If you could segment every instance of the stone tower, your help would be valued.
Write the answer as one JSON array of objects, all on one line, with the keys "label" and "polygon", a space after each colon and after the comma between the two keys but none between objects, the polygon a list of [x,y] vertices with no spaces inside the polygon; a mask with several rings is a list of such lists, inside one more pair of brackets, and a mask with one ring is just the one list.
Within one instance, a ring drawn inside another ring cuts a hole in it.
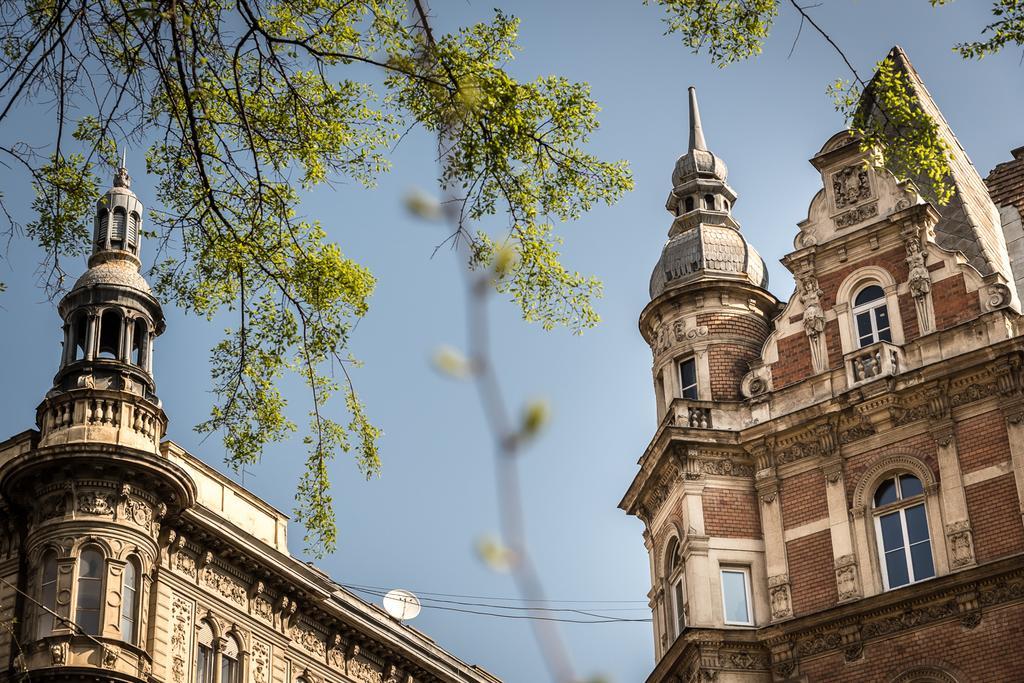
[{"label": "stone tower", "polygon": [[318,683],[341,680],[369,683],[498,683],[495,677],[458,659],[432,641],[347,590],[316,567],[290,555],[287,543],[287,516],[164,437],[167,420],[155,391],[152,341],[165,330],[161,308],[139,271],[143,209],[122,163],[110,189],[97,204],[90,266],[58,306],[64,329],[63,351],[53,385],[36,411],[38,430],[28,430],[0,442],[0,681],[124,683]]},{"label": "stone tower", "polygon": [[[716,471],[731,461],[709,459],[719,439],[735,440],[737,431],[746,425],[744,395],[750,393],[750,366],[758,359],[779,303],[767,290],[766,266],[757,251],[746,241],[732,212],[738,195],[728,184],[726,164],[706,145],[694,87],[689,89],[690,130],[688,151],[676,161],[666,208],[673,217],[667,240],[650,280],[651,301],[640,314],[639,328],[652,350],[659,428],[649,464],[670,460],[680,474],[688,516],[660,513],[652,508],[641,511],[648,524],[647,544],[652,564],[652,607],[658,621],[656,628],[659,653],[668,647],[684,622],[711,628],[724,624],[721,604],[710,589],[717,575],[710,569],[708,538],[718,530],[706,528],[702,504],[706,470]],[[708,438],[683,443],[667,437],[677,428],[708,430]],[[761,553],[755,550],[738,550],[746,561],[762,566]],[[729,490],[716,499],[727,505],[729,497],[748,495]],[[666,546],[669,529],[682,541]],[[759,535],[755,526],[749,534]]]},{"label": "stone tower", "polygon": [[71,666],[98,662],[115,677],[146,670],[151,661],[143,647],[148,611],[138,608],[149,600],[150,578],[158,559],[160,520],[193,504],[196,487],[186,473],[159,453],[167,421],[156,394],[152,370],[153,339],[165,329],[161,308],[139,271],[140,233],[144,207],[132,191],[126,169],[122,166],[96,207],[92,250],[88,268],[58,305],[64,329],[63,351],[54,383],[37,409],[38,448],[7,462],[2,482],[3,495],[24,522],[24,559],[34,570],[26,576],[27,593],[41,597],[39,608],[24,610],[27,635],[50,636],[53,650],[27,656],[24,666],[30,670],[42,662]]},{"label": "stone tower", "polygon": [[[641,315],[641,331],[654,350],[659,424],[620,507],[644,521],[644,538],[651,562],[651,602],[657,660],[647,683],[815,683],[819,682],[954,683],[1024,680],[1017,652],[1024,614],[1024,328],[1020,300],[1022,166],[1011,161],[983,181],[904,53],[898,46],[887,57],[919,109],[929,115],[953,155],[948,178],[954,197],[942,207],[925,200],[914,177],[900,178],[869,163],[874,156],[850,130],[832,135],[809,161],[821,177],[784,263],[797,285],[784,305],[764,291],[763,266],[736,229],[723,163],[706,149],[691,89],[691,150],[677,162],[669,208],[676,217],[651,286],[652,299]],[[860,106],[875,109],[872,84]]]}]

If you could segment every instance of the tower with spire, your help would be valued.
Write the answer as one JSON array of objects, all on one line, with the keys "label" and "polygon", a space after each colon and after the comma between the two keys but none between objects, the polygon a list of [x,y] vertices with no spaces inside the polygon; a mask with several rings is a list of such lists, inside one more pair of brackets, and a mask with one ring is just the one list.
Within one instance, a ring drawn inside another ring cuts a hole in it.
[{"label": "tower with spire", "polygon": [[[651,576],[650,600],[657,661],[647,683],[799,683],[872,681],[903,683],[1021,680],[1021,664],[1008,652],[1017,652],[1024,611],[1024,324],[1020,304],[1022,184],[1019,164],[1003,164],[989,178],[989,191],[900,47],[886,57],[916,108],[930,116],[952,155],[947,181],[954,191],[950,203],[936,207],[921,195],[923,176],[899,178],[872,162],[882,157],[847,130],[830,137],[810,161],[821,178],[784,263],[797,287],[784,303],[766,291],[765,266],[732,217],[736,200],[723,161],[708,149],[693,87],[689,90],[690,130],[688,151],[676,162],[667,208],[674,218],[650,283],[650,301],[640,314],[640,331],[652,350],[658,424],[620,507],[643,522]],[[872,80],[859,106],[880,117]]]}]

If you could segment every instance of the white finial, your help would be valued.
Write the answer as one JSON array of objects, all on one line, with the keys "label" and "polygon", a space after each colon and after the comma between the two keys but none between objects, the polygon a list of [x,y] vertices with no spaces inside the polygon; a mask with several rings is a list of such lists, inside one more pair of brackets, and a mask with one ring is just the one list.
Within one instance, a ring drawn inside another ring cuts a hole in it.
[{"label": "white finial", "polygon": [[707,147],[702,128],[697,100],[695,87],[691,86],[688,88],[689,94],[689,105],[690,125],[689,148],[690,152],[697,150],[707,151]]},{"label": "white finial", "polygon": [[126,171],[126,149],[124,149],[122,153],[122,157],[121,168],[125,169]]}]

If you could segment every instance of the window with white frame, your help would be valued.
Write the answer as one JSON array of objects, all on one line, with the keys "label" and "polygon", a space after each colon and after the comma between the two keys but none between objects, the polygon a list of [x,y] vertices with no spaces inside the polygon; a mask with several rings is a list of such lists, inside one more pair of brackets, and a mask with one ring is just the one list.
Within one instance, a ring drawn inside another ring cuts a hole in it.
[{"label": "window with white frame", "polygon": [[681,393],[682,398],[695,400],[698,399],[698,387],[697,380],[696,361],[694,357],[690,357],[679,361],[679,373]]},{"label": "window with white frame", "polygon": [[884,586],[887,590],[933,577],[935,573],[925,505],[925,498],[923,486],[919,478],[911,474],[900,474],[882,482],[875,491],[873,502],[876,533]]},{"label": "window with white frame", "polygon": [[753,625],[752,604],[749,569],[745,567],[722,567],[720,571],[722,590],[724,620],[726,624],[737,625]]},{"label": "window with white frame", "polygon": [[101,634],[101,617],[105,563],[104,557],[98,549],[92,548],[85,548],[79,556],[78,569],[75,621],[84,634],[96,636]]},{"label": "window with white frame", "polygon": [[120,622],[120,628],[123,640],[135,646],[137,637],[138,604],[139,586],[139,570],[137,561],[134,557],[130,557],[124,568],[122,578],[122,600]]},{"label": "window with white frame", "polygon": [[871,284],[861,289],[854,297],[852,312],[859,349],[881,341],[891,342],[891,328],[884,290],[877,284]]},{"label": "window with white frame", "polygon": [[667,598],[667,613],[669,622],[668,626],[672,640],[679,636],[685,628],[685,601],[683,589],[683,582],[684,578],[681,569],[681,556],[678,538],[674,538],[670,543],[667,554],[666,576],[669,582],[669,594]]}]

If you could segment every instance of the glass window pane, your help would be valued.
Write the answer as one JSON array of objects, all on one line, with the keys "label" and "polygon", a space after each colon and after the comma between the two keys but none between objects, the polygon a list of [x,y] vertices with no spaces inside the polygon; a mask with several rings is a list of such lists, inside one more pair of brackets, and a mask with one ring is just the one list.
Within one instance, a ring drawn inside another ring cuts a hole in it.
[{"label": "glass window pane", "polygon": [[882,516],[880,519],[880,524],[883,543],[883,549],[888,552],[903,547],[904,543],[903,531],[899,511]]},{"label": "glass window pane", "polygon": [[865,288],[859,292],[855,299],[854,305],[858,306],[884,297],[884,291],[879,285],[872,285]]},{"label": "glass window pane", "polygon": [[885,553],[886,566],[889,589],[904,585],[909,583],[909,577],[905,553],[902,547],[901,548],[891,551]]},{"label": "glass window pane", "polygon": [[200,645],[198,648],[197,667],[197,683],[213,683],[212,669],[212,650],[204,646]]},{"label": "glass window pane", "polygon": [[868,338],[873,338],[873,335],[871,323],[870,312],[865,312],[857,315],[856,320],[858,334],[861,339]]},{"label": "glass window pane", "polygon": [[678,581],[674,586],[676,613],[677,629],[676,633],[677,635],[681,633],[685,625],[684,612],[684,604],[682,586],[682,582]]},{"label": "glass window pane", "polygon": [[235,683],[236,660],[222,655],[221,660],[221,678],[220,683]]},{"label": "glass window pane", "polygon": [[910,550],[915,581],[931,578],[935,575],[930,543],[929,541],[925,541],[916,544],[912,544]]},{"label": "glass window pane", "polygon": [[85,577],[98,578],[102,576],[103,560],[102,556],[98,551],[92,550],[84,550],[80,558],[79,577]]},{"label": "glass window pane", "polygon": [[877,330],[889,330],[890,324],[887,309],[884,305],[874,309]]},{"label": "glass window pane", "polygon": [[82,610],[80,609],[76,616],[76,622],[83,632],[89,635],[99,635],[99,610]]},{"label": "glass window pane", "polygon": [[923,487],[921,481],[915,476],[907,474],[899,476],[900,482],[901,498],[910,498],[923,493]]},{"label": "glass window pane", "polygon": [[745,572],[722,570],[722,583],[725,611],[725,621],[735,623],[750,623],[750,619],[747,601],[746,582]]},{"label": "glass window pane", "polygon": [[912,544],[928,540],[929,537],[925,511],[922,503],[906,509],[905,512],[907,528],[907,537],[910,543]]},{"label": "glass window pane", "polygon": [[875,507],[880,507],[896,501],[898,499],[897,494],[895,479],[890,479],[881,484],[876,491],[874,498]]}]

